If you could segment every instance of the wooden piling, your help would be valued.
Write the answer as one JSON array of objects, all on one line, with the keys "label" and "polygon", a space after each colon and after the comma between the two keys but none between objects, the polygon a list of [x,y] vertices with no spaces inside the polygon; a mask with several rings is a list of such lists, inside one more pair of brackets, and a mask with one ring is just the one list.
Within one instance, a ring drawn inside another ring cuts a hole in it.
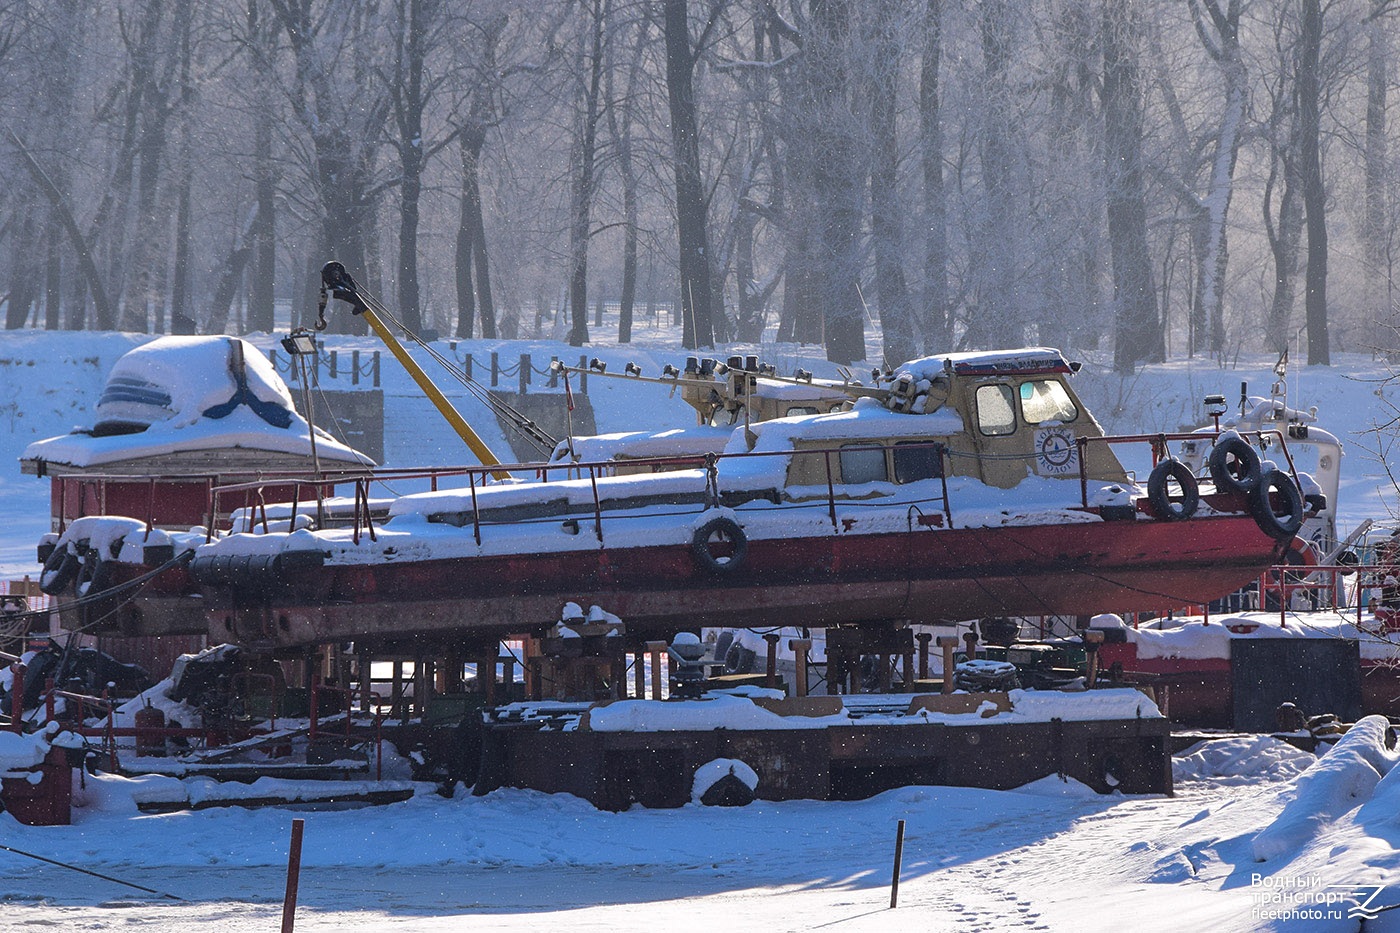
[{"label": "wooden piling", "polygon": [[300,818],[292,819],[291,834],[281,928],[282,933],[294,933],[294,919],[299,883],[299,876],[304,826],[304,820]]},{"label": "wooden piling", "polygon": [[661,663],[662,654],[667,650],[668,644],[664,641],[647,641],[646,648],[650,661],[652,686],[651,697],[654,701],[662,699],[662,693],[663,681]]},{"label": "wooden piling", "polygon": [[897,907],[898,891],[901,869],[902,852],[905,828],[905,820],[898,821],[892,878],[890,908],[893,909]]}]

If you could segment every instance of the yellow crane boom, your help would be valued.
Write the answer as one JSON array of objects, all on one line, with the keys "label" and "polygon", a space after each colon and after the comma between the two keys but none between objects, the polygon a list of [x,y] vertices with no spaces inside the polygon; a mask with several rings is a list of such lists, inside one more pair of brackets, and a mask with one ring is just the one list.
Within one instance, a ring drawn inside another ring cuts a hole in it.
[{"label": "yellow crane boom", "polygon": [[[369,327],[388,348],[443,417],[483,465],[489,467],[498,466],[501,462],[409,353],[371,306],[369,297],[364,295],[341,262],[331,260],[322,269],[323,292],[328,291],[333,297],[351,303],[353,313],[362,315]],[[506,470],[494,470],[491,475],[500,480],[511,478]]]}]

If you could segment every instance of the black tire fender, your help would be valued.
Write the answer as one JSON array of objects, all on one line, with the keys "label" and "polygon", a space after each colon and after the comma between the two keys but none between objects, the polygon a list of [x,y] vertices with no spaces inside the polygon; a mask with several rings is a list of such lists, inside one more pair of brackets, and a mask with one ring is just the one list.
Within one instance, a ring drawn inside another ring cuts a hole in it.
[{"label": "black tire fender", "polygon": [[1259,455],[1247,442],[1238,436],[1227,438],[1216,443],[1209,456],[1208,462],[1210,475],[1219,491],[1241,494],[1247,494],[1261,485],[1262,471]]},{"label": "black tire fender", "polygon": [[752,672],[756,658],[756,653],[739,642],[733,642],[727,651],[724,660],[724,669],[727,674],[747,674]]},{"label": "black tire fender", "polygon": [[[694,559],[702,569],[712,573],[725,575],[735,573],[744,563],[748,547],[747,538],[740,525],[731,518],[721,516],[710,520],[697,528],[692,538],[691,549]],[[721,542],[727,541],[731,549],[729,555],[716,555],[711,548],[712,540],[717,536]]]},{"label": "black tire fender", "polygon": [[81,598],[99,594],[110,586],[110,571],[96,548],[89,547],[84,549],[82,560],[76,580],[76,594]]},{"label": "black tire fender", "polygon": [[[1278,541],[1289,540],[1296,536],[1304,521],[1304,503],[1301,493],[1288,474],[1278,470],[1273,470],[1263,477],[1249,495],[1249,506],[1251,514],[1263,532]],[[1284,506],[1283,513],[1275,511],[1273,500],[1274,493],[1278,494]]]},{"label": "black tire fender", "polygon": [[[1200,500],[1198,483],[1189,467],[1181,461],[1168,459],[1159,463],[1153,468],[1148,481],[1148,498],[1157,517],[1169,521],[1185,520],[1193,516],[1198,509]],[[1174,479],[1182,491],[1178,502],[1172,500],[1168,483]]]},{"label": "black tire fender", "polygon": [[47,595],[57,595],[63,592],[77,579],[81,565],[78,556],[71,552],[66,544],[61,544],[52,551],[45,562],[40,577],[40,590]]}]

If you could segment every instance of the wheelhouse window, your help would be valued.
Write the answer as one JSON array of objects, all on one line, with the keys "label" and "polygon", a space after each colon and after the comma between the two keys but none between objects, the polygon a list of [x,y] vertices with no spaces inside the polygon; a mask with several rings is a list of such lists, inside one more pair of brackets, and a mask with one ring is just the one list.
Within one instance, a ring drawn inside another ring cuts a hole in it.
[{"label": "wheelhouse window", "polygon": [[978,427],[982,434],[992,436],[1005,435],[1014,433],[1016,427],[1013,389],[1004,383],[979,386],[976,393]]},{"label": "wheelhouse window", "polygon": [[721,406],[716,408],[710,419],[710,426],[717,427],[726,427],[739,424],[744,418],[745,406],[739,405],[732,409]]},{"label": "wheelhouse window", "polygon": [[926,479],[937,478],[943,476],[942,459],[942,447],[924,442],[913,442],[908,441],[898,443],[893,450],[895,479],[897,483],[908,483]]},{"label": "wheelhouse window", "polygon": [[1061,382],[1053,380],[1039,380],[1023,382],[1019,388],[1022,418],[1029,424],[1038,424],[1051,421],[1065,423],[1074,421],[1078,414],[1077,409]]},{"label": "wheelhouse window", "polygon": [[862,445],[846,445],[841,448],[839,455],[840,460],[841,482],[848,484],[860,484],[886,481],[888,476],[884,451],[881,447]]},{"label": "wheelhouse window", "polygon": [[816,407],[810,406],[789,406],[786,411],[786,417],[810,415],[815,415],[820,413]]}]

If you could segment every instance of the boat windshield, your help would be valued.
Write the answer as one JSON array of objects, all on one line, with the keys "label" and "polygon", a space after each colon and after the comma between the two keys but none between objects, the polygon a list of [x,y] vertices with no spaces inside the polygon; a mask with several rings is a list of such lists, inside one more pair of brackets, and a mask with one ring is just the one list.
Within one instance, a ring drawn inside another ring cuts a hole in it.
[{"label": "boat windshield", "polygon": [[1039,424],[1050,421],[1065,423],[1075,421],[1078,413],[1076,407],[1060,382],[1053,380],[1024,381],[1020,386],[1021,413],[1024,421],[1029,424]]}]

